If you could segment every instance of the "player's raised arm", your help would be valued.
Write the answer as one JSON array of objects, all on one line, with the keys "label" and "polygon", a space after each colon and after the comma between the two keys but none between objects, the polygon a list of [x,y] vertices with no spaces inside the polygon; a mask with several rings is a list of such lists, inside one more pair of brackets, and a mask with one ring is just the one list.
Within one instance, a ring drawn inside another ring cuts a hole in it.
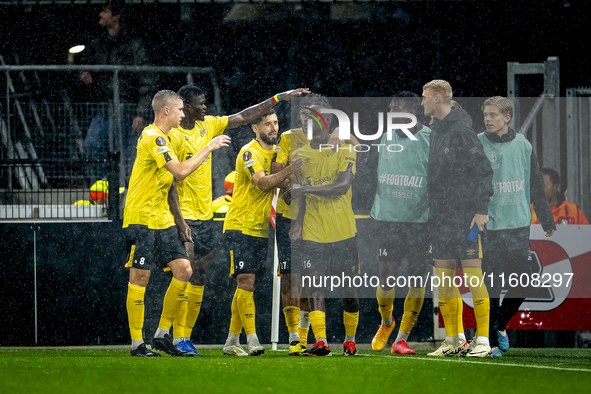
[{"label": "player's raised arm", "polygon": [[165,168],[174,175],[175,178],[179,180],[183,180],[200,166],[209,155],[212,152],[222,147],[227,147],[231,140],[229,136],[222,135],[212,139],[209,143],[194,156],[187,160],[180,163],[177,158],[169,161],[165,164]]},{"label": "player's raised arm", "polygon": [[245,109],[228,117],[228,122],[226,130],[228,130],[248,124],[253,122],[257,119],[268,113],[274,105],[280,101],[289,101],[295,97],[297,97],[304,93],[310,93],[309,88],[300,88],[280,93],[260,103]]}]

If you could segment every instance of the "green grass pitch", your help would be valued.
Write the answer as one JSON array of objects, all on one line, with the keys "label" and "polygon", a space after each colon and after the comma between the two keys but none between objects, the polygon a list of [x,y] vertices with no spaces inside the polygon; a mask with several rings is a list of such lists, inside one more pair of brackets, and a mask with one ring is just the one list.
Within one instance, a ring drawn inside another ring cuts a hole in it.
[{"label": "green grass pitch", "polygon": [[221,354],[221,349],[201,350],[205,357],[189,358],[174,358],[166,356],[152,359],[131,358],[126,350],[0,350],[0,393],[110,393],[241,393],[389,393],[393,392],[420,393],[441,393],[455,391],[470,393],[578,393],[591,391],[591,349],[512,349],[500,359],[432,358],[427,356],[428,351],[418,351],[416,356],[391,356],[386,352],[360,351],[358,356],[343,357],[334,345],[332,357],[288,357],[286,351],[269,351],[259,357],[229,357]]}]

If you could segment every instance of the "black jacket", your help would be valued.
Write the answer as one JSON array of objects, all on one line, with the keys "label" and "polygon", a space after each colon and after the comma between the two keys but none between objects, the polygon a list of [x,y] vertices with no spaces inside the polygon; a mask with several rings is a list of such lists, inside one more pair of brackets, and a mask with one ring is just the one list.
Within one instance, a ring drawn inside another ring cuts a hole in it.
[{"label": "black jacket", "polygon": [[[546,199],[544,182],[542,174],[538,164],[537,157],[533,149],[532,150],[530,160],[530,201],[533,203],[534,209],[545,232],[556,228],[551,209]],[[507,133],[502,136],[498,136],[497,134],[484,131],[485,137],[490,141],[496,143],[505,143],[514,140],[516,136],[516,132],[511,128],[509,128]]]},{"label": "black jacket", "polygon": [[[84,52],[81,60],[81,64],[109,65],[152,66],[151,62],[141,39],[132,37],[123,26],[117,35],[112,37],[105,33],[93,40]],[[139,103],[138,116],[150,110],[152,97],[156,90],[155,78],[153,73],[144,73],[136,74],[128,72],[119,72],[119,82],[120,102],[125,103]],[[111,101],[113,97],[113,72],[92,72],[93,83],[100,93],[99,99]]]},{"label": "black jacket", "polygon": [[448,115],[442,120],[435,119],[432,126],[432,132],[430,138],[428,180],[429,212],[429,223],[436,226],[447,225],[468,226],[475,214],[487,215],[490,198],[494,193],[492,184],[493,170],[480,141],[472,128],[472,119],[464,110],[454,107]]}]

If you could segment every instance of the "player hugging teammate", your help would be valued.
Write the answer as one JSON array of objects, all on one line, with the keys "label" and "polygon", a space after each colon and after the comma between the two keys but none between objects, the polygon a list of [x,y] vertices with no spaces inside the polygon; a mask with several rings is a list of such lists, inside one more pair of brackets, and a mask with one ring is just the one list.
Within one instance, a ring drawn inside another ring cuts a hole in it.
[{"label": "player hugging teammate", "polygon": [[[160,91],[154,98],[155,121],[141,133],[123,220],[129,251],[126,267],[130,268],[127,306],[132,343],[131,356],[158,357],[143,344],[144,293],[153,268],[172,270],[173,278],[164,298],[162,316],[151,347],[173,356],[198,355],[190,339],[202,303],[205,278],[218,245],[213,236],[211,200],[211,152],[227,145],[231,140],[223,132],[249,123],[256,137],[242,148],[237,158],[233,200],[225,220],[224,235],[232,275],[236,280],[228,337],[222,352],[227,355],[254,356],[265,353],[256,335],[254,294],[256,279],[264,274],[274,192],[280,189],[277,220],[277,236],[285,320],[289,333],[289,355],[332,356],[326,333],[325,300],[329,290],[322,287],[301,288],[300,275],[313,276],[360,274],[355,217],[351,206],[352,184],[357,168],[356,139],[339,142],[330,115],[325,115],[324,122],[307,122],[331,105],[325,97],[313,93],[303,98],[299,113],[303,125],[312,124],[310,141],[302,128],[285,131],[279,140],[279,121],[272,107],[281,100],[288,100],[310,91],[304,88],[285,92],[234,115],[223,117],[206,116],[205,95],[198,87],[186,86],[180,92]],[[398,92],[391,101],[390,112],[432,117],[431,129],[419,122],[408,130],[392,130],[393,143],[404,147],[401,154],[378,153],[378,176],[393,174],[422,180],[408,185],[411,190],[397,184],[395,194],[388,185],[379,182],[370,216],[381,233],[376,250],[381,283],[387,283],[386,277],[398,276],[402,259],[409,260],[411,276],[426,278],[434,264],[438,278],[439,308],[445,324],[446,340],[431,356],[498,357],[510,347],[505,327],[526,297],[528,288],[511,289],[499,307],[500,289],[483,280],[483,266],[492,273],[532,274],[529,241],[530,201],[548,237],[556,228],[544,192],[544,184],[535,154],[526,139],[507,126],[514,111],[507,98],[491,97],[482,106],[487,131],[477,136],[472,127],[472,118],[457,105],[451,107],[452,89],[448,82],[436,79],[423,86],[422,100],[412,92]],[[402,321],[391,351],[396,354],[415,354],[406,342],[422,307],[426,287],[409,287]],[[355,286],[343,286],[337,296],[343,299],[344,356],[357,354],[355,335],[359,321],[359,302]],[[376,295],[382,322],[372,342],[373,351],[383,351],[396,325],[392,317],[395,287],[378,286]],[[469,344],[463,332],[462,317],[463,301],[453,279],[459,261],[473,298],[477,325],[476,338]],[[314,345],[307,350],[307,335],[310,324],[315,337]],[[249,350],[241,347],[239,337],[244,328]],[[521,185],[517,188],[492,187],[508,183]],[[174,321],[174,339],[168,332]]]}]

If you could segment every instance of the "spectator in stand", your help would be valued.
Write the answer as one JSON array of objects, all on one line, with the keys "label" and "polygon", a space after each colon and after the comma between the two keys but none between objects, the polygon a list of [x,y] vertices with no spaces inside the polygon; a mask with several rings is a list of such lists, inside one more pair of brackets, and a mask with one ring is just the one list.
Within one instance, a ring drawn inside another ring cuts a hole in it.
[{"label": "spectator in stand", "polygon": [[[544,180],[546,198],[551,208],[554,220],[556,224],[585,225],[589,225],[589,221],[577,205],[573,203],[568,202],[563,194],[559,192],[560,182],[560,177],[557,171],[549,168],[544,168],[542,172]],[[533,205],[531,205],[532,219],[532,224],[538,224],[540,223],[533,209]]]},{"label": "spectator in stand", "polygon": [[[99,24],[106,29],[105,33],[94,39],[83,53],[81,64],[147,66],[152,65],[141,39],[133,37],[121,22],[125,13],[124,0],[110,0],[101,8]],[[122,112],[123,154],[125,158],[127,179],[129,177],[136,154],[136,144],[141,131],[145,125],[144,117],[150,112],[151,100],[156,89],[154,76],[150,73],[144,73],[137,75],[127,72],[123,72],[118,75],[120,103],[139,103],[132,119]],[[107,158],[108,146],[108,129],[109,125],[108,112],[95,116],[92,120],[84,144],[89,159],[98,160]],[[113,97],[113,72],[98,73],[86,71],[82,71],[79,76],[83,83],[93,88],[93,93],[98,101],[111,101]],[[97,166],[98,170],[104,172],[97,174],[99,178],[105,176],[104,167]],[[114,142],[117,147],[117,139]]]}]

